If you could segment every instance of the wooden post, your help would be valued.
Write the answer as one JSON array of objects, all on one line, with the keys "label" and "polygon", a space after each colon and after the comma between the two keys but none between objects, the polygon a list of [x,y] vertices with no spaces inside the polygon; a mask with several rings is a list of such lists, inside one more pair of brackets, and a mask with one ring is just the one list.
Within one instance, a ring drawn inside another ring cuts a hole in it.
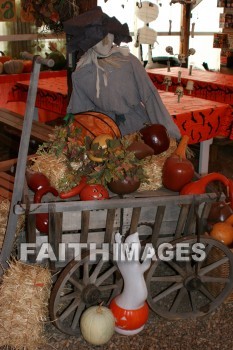
[{"label": "wooden post", "polygon": [[[191,10],[192,8],[190,4],[187,4],[182,6],[182,10],[181,27],[181,31],[180,50],[180,54],[185,54],[186,56],[189,48],[189,42],[190,28]],[[188,66],[188,62],[186,58],[186,63],[181,66],[187,67]]]}]

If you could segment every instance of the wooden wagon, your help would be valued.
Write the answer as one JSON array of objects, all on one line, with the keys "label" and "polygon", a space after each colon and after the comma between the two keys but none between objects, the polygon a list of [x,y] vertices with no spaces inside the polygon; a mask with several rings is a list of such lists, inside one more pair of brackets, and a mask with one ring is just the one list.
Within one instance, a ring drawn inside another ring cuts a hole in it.
[{"label": "wooden wagon", "polygon": [[[31,194],[24,182],[27,151],[27,144],[20,147],[19,156],[20,162],[17,166],[14,188],[6,235],[0,258],[1,267],[7,268],[6,261],[9,257],[13,242],[13,235],[18,215],[26,214],[27,220],[26,234],[28,242],[40,247],[42,243],[49,243],[58,261],[50,261],[50,268],[56,272],[49,305],[51,319],[61,331],[76,336],[79,326],[79,319],[85,308],[103,301],[108,305],[112,298],[121,292],[123,281],[114,256],[113,246],[115,233],[119,232],[125,236],[137,231],[143,246],[151,245],[157,253],[161,243],[170,243],[164,250],[164,254],[171,254],[169,259],[154,258],[145,278],[148,290],[148,303],[151,309],[160,315],[171,319],[188,318],[203,316],[211,312],[222,303],[231,292],[233,283],[233,256],[230,250],[223,244],[205,235],[206,223],[211,204],[218,199],[215,193],[193,196],[189,195],[183,196],[163,189],[156,191],[137,193],[123,197],[113,197],[107,200],[97,201],[79,201],[77,197],[70,201],[61,201],[51,195],[46,196],[43,203],[33,204]],[[49,216],[49,236],[43,236],[35,229],[35,215],[47,212]],[[84,244],[80,254],[67,254],[63,262],[59,261],[60,243]],[[32,76],[32,92],[29,91],[29,98],[34,97],[41,61],[35,60]],[[31,113],[26,114],[22,135],[23,143],[27,142],[28,134],[31,127]],[[193,246],[198,243],[204,252],[204,259],[195,260]],[[188,259],[180,261],[176,256],[181,243],[186,247],[186,255]],[[214,284],[220,286],[217,295],[212,293],[210,287]],[[223,278],[219,273],[219,266],[226,266],[226,274]],[[219,251],[216,259],[210,261],[213,251]],[[35,101],[31,98],[28,103],[30,108]],[[102,258],[105,251],[109,258]],[[37,252],[34,257],[38,256]]]}]

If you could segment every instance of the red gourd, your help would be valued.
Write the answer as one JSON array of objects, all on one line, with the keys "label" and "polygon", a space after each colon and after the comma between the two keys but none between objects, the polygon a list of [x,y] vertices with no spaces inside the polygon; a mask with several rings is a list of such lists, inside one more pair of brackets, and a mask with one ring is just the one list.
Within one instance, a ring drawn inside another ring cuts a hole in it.
[{"label": "red gourd", "polygon": [[28,186],[31,190],[35,192],[41,189],[42,188],[50,186],[50,182],[49,180],[43,173],[39,172],[35,172],[28,170],[27,170],[26,174],[26,178]]},{"label": "red gourd", "polygon": [[184,135],[181,140],[178,146],[171,156],[167,158],[163,165],[162,174],[162,180],[163,186],[170,190],[175,191],[180,191],[186,184],[190,182],[194,175],[194,167],[192,163],[186,157],[186,151],[189,139],[188,135]]},{"label": "red gourd", "polygon": [[[36,228],[42,233],[48,234],[49,228],[49,214],[47,213],[39,213],[41,214],[36,214]],[[54,187],[49,186],[41,188],[35,192],[34,199],[34,203],[41,203],[42,198],[45,194],[50,193],[51,193],[56,197],[58,196],[58,192]]]},{"label": "red gourd", "polygon": [[228,189],[229,185],[229,179],[225,176],[219,173],[217,173],[213,172],[204,176],[198,180],[191,182],[187,184],[181,189],[180,193],[181,195],[190,194],[204,194],[208,185],[209,184],[214,181],[219,181],[223,183]]},{"label": "red gourd", "polygon": [[66,199],[79,195],[82,190],[87,184],[87,180],[85,176],[83,176],[80,181],[76,186],[72,188],[68,191],[64,191],[59,193],[60,198],[65,199]]}]

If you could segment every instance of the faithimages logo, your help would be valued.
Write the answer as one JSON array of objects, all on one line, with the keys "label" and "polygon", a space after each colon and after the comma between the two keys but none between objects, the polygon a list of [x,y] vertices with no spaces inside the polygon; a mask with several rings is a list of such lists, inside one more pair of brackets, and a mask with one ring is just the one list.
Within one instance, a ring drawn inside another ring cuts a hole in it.
[{"label": "faithimages logo", "polygon": [[94,262],[101,256],[102,261],[109,261],[110,259],[117,262],[122,261],[139,261],[141,262],[148,259],[156,260],[169,261],[176,259],[176,261],[203,261],[206,256],[204,243],[197,243],[191,244],[183,242],[185,243],[179,243],[174,246],[169,243],[162,243],[155,249],[151,243],[147,244],[142,248],[141,243],[112,243],[114,244],[102,243],[101,245],[93,243],[59,243],[58,252],[56,255],[50,243],[43,243],[39,248],[33,243],[20,243],[20,260],[24,262],[28,261],[29,256],[36,255],[36,262],[40,263],[49,260],[53,262],[67,262],[73,259],[78,261],[81,260],[82,252],[84,250],[89,250],[90,260]]}]

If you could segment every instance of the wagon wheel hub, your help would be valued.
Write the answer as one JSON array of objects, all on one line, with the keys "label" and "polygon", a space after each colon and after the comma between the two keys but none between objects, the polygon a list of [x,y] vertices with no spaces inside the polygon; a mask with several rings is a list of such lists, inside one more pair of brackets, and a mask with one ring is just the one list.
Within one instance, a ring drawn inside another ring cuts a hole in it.
[{"label": "wagon wheel hub", "polygon": [[199,290],[202,284],[202,283],[199,277],[195,275],[194,275],[187,277],[184,281],[184,285],[188,291],[192,291]]},{"label": "wagon wheel hub", "polygon": [[85,286],[82,292],[81,297],[84,303],[87,304],[92,305],[98,303],[100,299],[101,293],[99,289],[94,284],[90,284],[86,286]]}]

